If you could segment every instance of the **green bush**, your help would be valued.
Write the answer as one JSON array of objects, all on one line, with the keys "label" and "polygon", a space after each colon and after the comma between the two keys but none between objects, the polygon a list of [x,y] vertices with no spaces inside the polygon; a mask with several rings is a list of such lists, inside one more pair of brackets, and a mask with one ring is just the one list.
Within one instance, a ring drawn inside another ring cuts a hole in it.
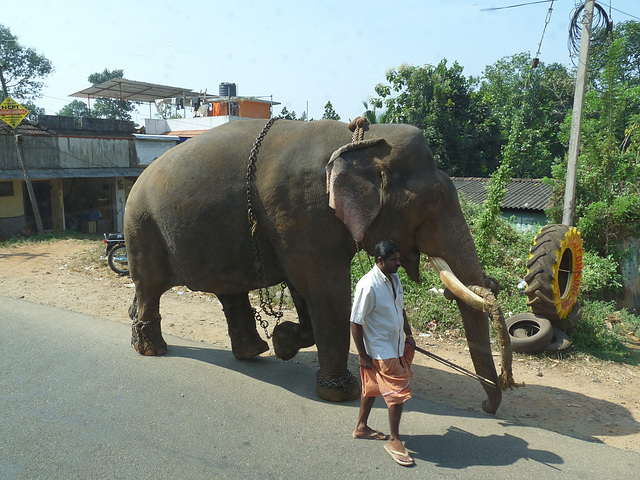
[{"label": "green bush", "polygon": [[621,291],[623,287],[622,280],[622,276],[617,272],[618,263],[611,254],[604,258],[585,249],[583,257],[583,270],[581,286],[581,294],[584,299],[589,300],[605,300],[615,298]]},{"label": "green bush", "polygon": [[585,352],[604,359],[621,360],[625,357],[627,350],[622,339],[623,329],[623,324],[614,302],[591,301],[583,303],[581,320],[577,323],[571,335],[574,350]]}]

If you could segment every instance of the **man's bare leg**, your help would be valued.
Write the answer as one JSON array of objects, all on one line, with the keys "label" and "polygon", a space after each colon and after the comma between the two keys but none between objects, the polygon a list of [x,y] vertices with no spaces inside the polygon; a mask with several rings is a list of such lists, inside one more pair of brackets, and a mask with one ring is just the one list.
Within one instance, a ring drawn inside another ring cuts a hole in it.
[{"label": "man's bare leg", "polygon": [[354,437],[367,437],[377,432],[368,426],[368,419],[376,398],[377,397],[365,397],[361,397],[361,402],[360,409],[356,426],[353,433]]},{"label": "man's bare leg", "polygon": [[393,451],[406,454],[398,456],[403,460],[410,461],[412,460],[401,441],[399,433],[399,426],[404,404],[402,403],[398,404],[388,405],[389,414],[390,434],[388,442],[389,446]]}]

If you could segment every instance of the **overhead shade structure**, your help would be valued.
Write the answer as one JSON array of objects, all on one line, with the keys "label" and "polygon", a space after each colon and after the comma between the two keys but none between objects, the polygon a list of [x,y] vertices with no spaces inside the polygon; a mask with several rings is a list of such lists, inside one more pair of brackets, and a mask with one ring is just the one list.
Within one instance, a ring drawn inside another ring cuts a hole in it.
[{"label": "overhead shade structure", "polygon": [[175,98],[186,96],[198,96],[200,93],[187,88],[175,87],[130,80],[119,78],[114,78],[99,84],[92,86],[70,95],[70,97],[75,97],[91,99],[104,98],[111,98],[126,101],[153,102],[158,99]]}]

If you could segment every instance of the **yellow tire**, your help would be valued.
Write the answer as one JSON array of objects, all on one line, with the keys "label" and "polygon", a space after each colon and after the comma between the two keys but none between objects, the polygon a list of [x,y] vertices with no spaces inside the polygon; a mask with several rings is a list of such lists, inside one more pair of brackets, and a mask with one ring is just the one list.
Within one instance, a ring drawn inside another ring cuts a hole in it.
[{"label": "yellow tire", "polygon": [[530,251],[530,257],[527,263],[526,287],[525,294],[528,298],[527,303],[532,312],[548,319],[556,326],[568,316],[578,299],[582,277],[583,257],[583,242],[579,231],[574,227],[553,224],[543,227],[538,234]]}]

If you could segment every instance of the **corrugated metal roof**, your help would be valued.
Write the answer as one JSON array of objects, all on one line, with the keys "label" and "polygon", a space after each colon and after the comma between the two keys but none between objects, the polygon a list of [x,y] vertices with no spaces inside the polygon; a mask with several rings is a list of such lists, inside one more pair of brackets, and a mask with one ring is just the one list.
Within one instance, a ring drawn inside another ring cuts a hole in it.
[{"label": "corrugated metal roof", "polygon": [[139,101],[152,102],[159,99],[188,96],[199,96],[199,92],[195,92],[190,89],[179,87],[175,87],[130,80],[122,78],[114,78],[69,95],[70,97],[89,98],[112,98],[130,101]]},{"label": "corrugated metal roof", "polygon": [[[28,169],[28,173],[31,179],[37,180],[42,179],[67,178],[108,178],[125,176],[126,177],[137,177],[144,171],[144,167],[105,167],[103,168],[61,168],[39,169]],[[23,170],[19,169],[0,169],[0,180],[19,180],[24,178]]]},{"label": "corrugated metal roof", "polygon": [[[542,211],[550,207],[551,190],[549,186],[543,184],[540,179],[512,179],[507,186],[507,192],[501,204],[501,208],[509,210],[537,210]],[[459,192],[463,192],[467,200],[477,203],[483,203],[486,198],[486,189],[490,180],[489,178],[455,177],[450,178]]]}]

